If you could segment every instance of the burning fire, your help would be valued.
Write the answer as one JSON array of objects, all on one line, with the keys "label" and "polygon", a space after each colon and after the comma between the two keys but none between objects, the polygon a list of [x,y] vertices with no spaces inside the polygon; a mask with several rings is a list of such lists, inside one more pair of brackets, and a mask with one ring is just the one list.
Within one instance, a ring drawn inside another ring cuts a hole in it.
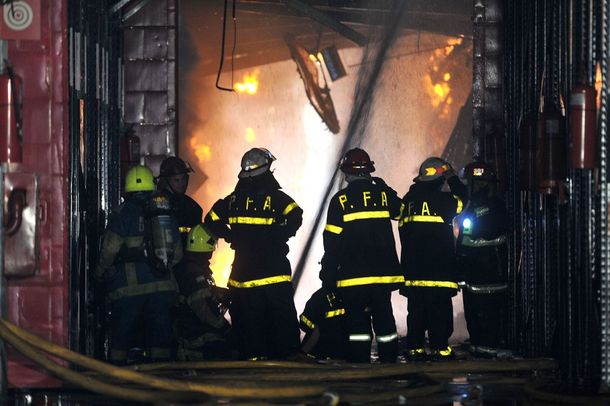
[{"label": "burning fire", "polygon": [[189,144],[190,143],[191,150],[193,150],[198,161],[201,163],[209,161],[212,159],[211,147],[209,145],[200,143],[197,141],[203,138],[198,135],[200,134],[196,134],[191,137]]},{"label": "burning fire", "polygon": [[441,63],[447,66],[447,59],[454,51],[456,47],[462,44],[464,38],[462,36],[457,38],[450,38],[444,47],[435,50],[434,53],[430,56],[429,61],[431,66],[430,71],[423,79],[425,88],[430,98],[431,105],[435,108],[439,108],[439,118],[448,118],[450,111],[450,106],[453,102],[451,95],[451,83],[452,77],[451,73],[446,71],[447,69],[441,69]]},{"label": "burning fire", "polygon": [[258,86],[259,84],[258,80],[259,70],[255,70],[251,73],[245,72],[242,82],[239,82],[234,85],[234,90],[240,93],[246,93],[252,95],[256,94],[258,90]]},{"label": "burning fire", "polygon": [[248,127],[245,132],[245,141],[249,143],[254,143],[252,142],[256,141],[256,136],[253,129],[254,128]]},{"label": "burning fire", "polygon": [[218,286],[226,287],[231,270],[231,266],[234,258],[234,252],[227,243],[219,242],[218,248],[214,252],[210,263],[210,267],[212,271],[214,280]]},{"label": "burning fire", "polygon": [[595,83],[595,87],[597,94],[596,99],[596,103],[597,111],[599,112],[601,105],[601,92],[603,83],[601,67],[601,63],[599,61],[596,65]]}]

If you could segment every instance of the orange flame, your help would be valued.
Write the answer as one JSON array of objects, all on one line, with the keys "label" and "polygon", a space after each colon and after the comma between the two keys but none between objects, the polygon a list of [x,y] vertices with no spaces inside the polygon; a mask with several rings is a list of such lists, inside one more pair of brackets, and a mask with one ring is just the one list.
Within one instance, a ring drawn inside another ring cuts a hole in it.
[{"label": "orange flame", "polygon": [[601,105],[601,93],[603,81],[601,68],[601,64],[599,61],[596,66],[595,84],[595,88],[597,93],[596,99],[596,103],[597,111],[599,112]]},{"label": "orange flame", "polygon": [[202,144],[198,143],[198,139],[202,139],[195,133],[190,140],[190,146],[198,160],[198,162],[202,162],[211,161],[212,157],[211,147],[206,144]]},{"label": "orange flame", "polygon": [[234,258],[234,252],[228,244],[219,243],[218,248],[214,252],[210,262],[210,266],[215,281],[218,286],[226,287],[231,270],[231,266]]},{"label": "orange flame", "polygon": [[256,94],[258,89],[259,82],[258,81],[258,75],[260,71],[256,70],[251,73],[245,73],[242,82],[239,82],[234,85],[234,90],[240,93],[246,93],[252,95]]},{"label": "orange flame", "polygon": [[430,66],[430,73],[424,76],[424,86],[429,96],[432,106],[440,109],[439,114],[440,118],[447,118],[450,112],[450,106],[453,102],[451,95],[451,84],[452,76],[450,72],[442,72],[439,64],[454,51],[456,46],[462,44],[464,38],[462,36],[455,38],[449,38],[445,46],[435,50],[429,58]]},{"label": "orange flame", "polygon": [[251,143],[253,143],[255,140],[256,142],[256,136],[254,131],[253,128],[249,127],[247,127],[245,133],[245,138],[246,142]]}]

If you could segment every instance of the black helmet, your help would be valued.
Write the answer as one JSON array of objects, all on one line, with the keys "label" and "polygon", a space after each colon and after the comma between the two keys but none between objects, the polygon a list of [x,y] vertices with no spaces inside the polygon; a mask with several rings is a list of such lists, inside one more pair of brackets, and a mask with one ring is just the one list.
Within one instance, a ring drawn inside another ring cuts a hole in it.
[{"label": "black helmet", "polygon": [[243,155],[241,162],[241,170],[238,176],[240,179],[258,176],[264,173],[269,169],[272,162],[276,160],[276,159],[270,151],[265,148],[252,148]]},{"label": "black helmet", "polygon": [[189,163],[179,158],[174,156],[170,156],[164,160],[161,164],[159,177],[169,177],[177,175],[190,173],[194,171]]},{"label": "black helmet", "polygon": [[450,165],[444,160],[438,157],[429,157],[422,163],[419,169],[419,174],[413,181],[420,182],[426,182],[435,180],[440,178],[443,176],[443,172],[450,170]]},{"label": "black helmet", "polygon": [[494,168],[490,165],[484,162],[471,162],[465,166],[462,172],[461,177],[469,181],[475,180],[486,181],[496,181],[496,176]]}]

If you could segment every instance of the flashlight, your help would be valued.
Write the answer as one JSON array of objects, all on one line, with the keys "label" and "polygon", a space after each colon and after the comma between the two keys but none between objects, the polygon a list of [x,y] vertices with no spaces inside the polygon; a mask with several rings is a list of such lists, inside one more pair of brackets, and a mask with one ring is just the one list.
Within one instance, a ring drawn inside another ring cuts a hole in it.
[{"label": "flashlight", "polygon": [[470,234],[472,230],[472,220],[469,218],[467,217],[462,220],[462,226],[464,235],[465,234]]}]

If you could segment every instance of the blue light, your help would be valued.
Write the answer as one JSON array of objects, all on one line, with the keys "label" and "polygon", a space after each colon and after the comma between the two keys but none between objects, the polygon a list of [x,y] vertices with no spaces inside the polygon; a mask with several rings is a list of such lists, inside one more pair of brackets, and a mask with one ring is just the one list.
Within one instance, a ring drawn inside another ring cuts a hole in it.
[{"label": "blue light", "polygon": [[462,224],[465,229],[467,229],[471,227],[472,223],[471,219],[467,218],[465,218]]}]

